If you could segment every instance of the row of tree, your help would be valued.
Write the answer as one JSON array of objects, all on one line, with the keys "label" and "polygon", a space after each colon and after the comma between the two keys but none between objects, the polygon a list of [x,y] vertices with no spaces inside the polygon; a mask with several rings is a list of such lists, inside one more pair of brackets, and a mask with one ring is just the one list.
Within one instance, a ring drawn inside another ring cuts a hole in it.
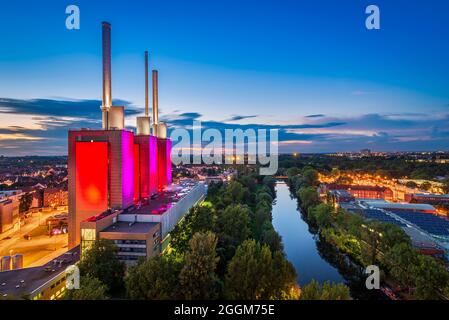
[{"label": "row of tree", "polygon": [[[315,155],[307,157],[296,157],[289,155],[281,155],[279,159],[279,170],[277,174],[284,175],[289,168],[302,168],[311,165],[321,172],[326,173],[330,173],[334,167],[342,171],[363,172],[390,178],[402,178],[407,177],[414,179],[432,180],[439,176],[446,176],[449,171],[449,164],[445,163],[429,162],[419,162],[411,161],[405,156],[378,157],[374,157],[355,159],[347,157],[334,157],[323,155]],[[449,180],[445,180],[445,185],[448,189],[447,191],[449,194]]]},{"label": "row of tree", "polygon": [[273,228],[271,212],[273,199],[275,198],[275,180],[271,177],[261,177],[254,174],[246,174],[226,185],[220,184],[210,185],[207,199],[202,205],[194,207],[171,233],[170,247],[163,254],[148,260],[142,260],[135,266],[127,270],[117,257],[117,247],[108,240],[96,240],[83,257],[79,265],[81,276],[81,290],[67,290],[66,299],[90,300],[95,299],[120,298],[161,300],[172,299],[215,299],[219,298],[252,300],[261,299],[334,299],[339,300],[350,299],[349,289],[345,286],[326,283],[321,285],[314,281],[303,288],[303,295],[297,284],[297,276],[293,265],[286,259],[283,249],[281,237]]},{"label": "row of tree", "polygon": [[374,265],[379,265],[386,275],[392,278],[403,287],[408,289],[408,294],[417,299],[438,299],[449,293],[449,274],[443,261],[419,253],[412,247],[410,238],[403,229],[395,225],[366,219],[362,215],[348,213],[344,210],[338,209],[321,202],[316,187],[317,181],[309,178],[317,175],[316,171],[310,168],[305,168],[289,178],[293,189],[297,189],[296,194],[309,223],[316,228],[322,237],[341,251],[347,253],[356,261],[363,266]]},{"label": "row of tree", "polygon": [[215,299],[219,298],[236,299],[298,299],[300,293],[294,268],[284,255],[281,238],[274,229],[271,222],[271,208],[275,192],[275,179],[265,178],[252,174],[243,176],[227,185],[219,184],[209,186],[208,199],[201,205],[193,208],[171,233],[170,248],[162,254],[148,260],[142,260],[134,267],[129,268],[125,277],[125,266],[116,258],[117,249],[114,244],[106,240],[97,240],[85,255],[79,265],[82,280],[80,290],[67,290],[66,299],[105,299],[111,297],[138,299]]}]

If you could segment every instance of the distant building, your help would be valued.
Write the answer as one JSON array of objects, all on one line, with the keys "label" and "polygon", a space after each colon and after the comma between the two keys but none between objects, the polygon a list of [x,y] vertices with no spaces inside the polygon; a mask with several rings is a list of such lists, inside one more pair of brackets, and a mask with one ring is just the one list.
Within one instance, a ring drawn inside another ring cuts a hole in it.
[{"label": "distant building", "polygon": [[44,207],[50,207],[54,208],[60,206],[67,206],[68,204],[68,191],[60,188],[48,188],[44,190],[43,197]]},{"label": "distant building", "polygon": [[371,155],[371,150],[369,149],[362,149],[360,152],[362,155],[367,156]]},{"label": "distant building", "polygon": [[19,210],[20,202],[20,198],[22,195],[22,190],[15,190],[11,191],[0,191],[0,233],[8,231],[12,229],[17,229],[20,227]]},{"label": "distant building", "polygon": [[393,191],[389,188],[377,186],[350,185],[329,184],[322,187],[323,191],[338,190],[344,190],[351,194],[354,198],[365,199],[376,199],[393,200]]},{"label": "distant building", "polygon": [[449,204],[449,195],[429,194],[406,194],[404,199],[408,202],[413,203],[422,203],[427,204],[438,205]]},{"label": "distant building", "polygon": [[0,233],[2,233],[11,230],[14,226],[18,218],[18,215],[14,215],[13,208],[13,201],[9,199],[2,199],[4,200],[0,200]]},{"label": "distant building", "polygon": [[361,201],[361,203],[370,207],[391,211],[406,212],[412,212],[432,214],[436,214],[436,208],[431,205],[427,204],[409,203],[397,203],[382,201],[371,201],[367,200],[365,201]]},{"label": "distant building", "polygon": [[345,190],[332,190],[329,192],[331,197],[332,197],[333,203],[347,203],[355,201],[355,197],[352,194]]}]

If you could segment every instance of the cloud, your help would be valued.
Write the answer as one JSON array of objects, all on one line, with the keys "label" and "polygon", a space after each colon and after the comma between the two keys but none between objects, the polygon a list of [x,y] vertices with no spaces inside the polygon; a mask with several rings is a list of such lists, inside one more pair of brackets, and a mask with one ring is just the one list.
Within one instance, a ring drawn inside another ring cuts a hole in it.
[{"label": "cloud", "polygon": [[[331,116],[323,114],[312,114],[293,124],[284,125],[273,123],[257,123],[257,115],[234,115],[225,121],[203,119],[204,115],[197,112],[178,112],[167,114],[160,118],[168,124],[169,132],[175,128],[186,128],[191,131],[193,122],[201,120],[202,129],[214,128],[223,133],[227,129],[256,129],[279,129],[280,152],[319,152],[354,151],[366,148],[382,151],[431,150],[449,150],[449,113],[432,114],[416,113],[372,113],[355,116]],[[23,100],[2,98],[0,102],[0,154],[9,155],[54,155],[67,154],[67,133],[70,128],[101,128],[100,101],[94,100],[43,99]],[[127,106],[128,115],[136,115],[140,113],[131,103],[119,100],[114,103]],[[244,119],[253,119],[252,123],[235,123]]]},{"label": "cloud", "polygon": [[230,116],[232,117],[223,121],[228,122],[232,122],[241,120],[255,118],[259,116],[257,115],[250,115],[246,116],[240,115],[232,115],[234,116]]},{"label": "cloud", "polygon": [[[7,114],[23,114],[41,116],[72,117],[97,118],[102,102],[99,100],[81,100],[59,99],[34,99],[26,100],[20,99],[0,98],[0,113]],[[126,107],[125,111],[126,115],[138,115],[141,111],[135,108],[130,102],[123,100],[114,100],[112,104]]]},{"label": "cloud", "polygon": [[307,118],[321,118],[326,116],[323,114],[314,114],[305,116]]}]

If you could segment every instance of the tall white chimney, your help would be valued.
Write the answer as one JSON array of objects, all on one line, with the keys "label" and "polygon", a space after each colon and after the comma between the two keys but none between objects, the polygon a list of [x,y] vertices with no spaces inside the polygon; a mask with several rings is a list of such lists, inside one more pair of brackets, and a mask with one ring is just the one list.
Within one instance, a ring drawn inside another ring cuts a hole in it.
[{"label": "tall white chimney", "polygon": [[149,89],[148,82],[149,84],[148,73],[148,51],[145,51],[145,116],[148,117],[149,113]]},{"label": "tall white chimney", "polygon": [[102,42],[103,64],[103,103],[101,108],[102,112],[102,125],[104,130],[109,130],[109,112],[112,105],[112,98],[111,59],[111,24],[107,22],[102,22]]},{"label": "tall white chimney", "polygon": [[151,133],[151,117],[149,117],[149,90],[148,65],[149,65],[148,58],[148,51],[145,51],[145,116],[141,117],[137,117],[137,135],[150,135]]},{"label": "tall white chimney", "polygon": [[158,136],[158,128],[157,130],[158,122],[158,71],[153,69],[152,74],[153,94],[153,134],[154,136]]}]

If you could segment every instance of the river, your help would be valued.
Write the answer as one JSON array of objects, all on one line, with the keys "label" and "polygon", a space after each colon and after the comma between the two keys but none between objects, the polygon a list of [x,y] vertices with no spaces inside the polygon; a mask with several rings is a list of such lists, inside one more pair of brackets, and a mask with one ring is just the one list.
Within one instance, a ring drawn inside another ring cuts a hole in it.
[{"label": "river", "polygon": [[276,185],[276,199],[273,205],[273,225],[277,232],[281,235],[284,246],[284,250],[288,259],[294,266],[298,275],[298,282],[302,287],[314,279],[321,283],[328,281],[339,283],[344,283],[350,287],[351,295],[354,299],[380,299],[379,293],[372,292],[367,290],[364,285],[365,277],[361,268],[353,263],[349,258],[341,254],[335,248],[320,240],[319,236],[310,229],[308,224],[304,220],[298,208],[296,199],[292,197],[289,189],[286,183],[279,181]]}]

